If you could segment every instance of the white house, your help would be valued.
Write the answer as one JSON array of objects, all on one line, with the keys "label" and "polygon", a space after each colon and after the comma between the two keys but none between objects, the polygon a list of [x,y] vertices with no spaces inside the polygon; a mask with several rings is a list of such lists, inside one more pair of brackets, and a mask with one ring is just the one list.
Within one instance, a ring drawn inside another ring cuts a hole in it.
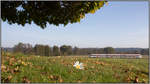
[{"label": "white house", "polygon": [[93,57],[106,58],[142,58],[142,55],[140,54],[90,54],[89,57],[95,58]]}]

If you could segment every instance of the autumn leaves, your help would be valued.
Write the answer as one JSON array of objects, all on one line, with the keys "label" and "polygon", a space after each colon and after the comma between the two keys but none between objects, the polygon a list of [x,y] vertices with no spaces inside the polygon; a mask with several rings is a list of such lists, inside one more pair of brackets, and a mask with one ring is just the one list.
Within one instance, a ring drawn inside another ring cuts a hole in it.
[{"label": "autumn leaves", "polygon": [[139,83],[144,82],[144,83],[148,82],[148,60],[144,59],[117,59],[108,59],[104,58],[104,59],[97,58],[93,58],[74,56],[57,56],[59,57],[51,56],[53,57],[39,56],[29,55],[29,56],[21,54],[3,54],[2,57],[1,71],[2,71],[1,81],[4,83],[10,83],[8,82],[14,83],[18,82],[25,83],[55,83],[66,82],[64,83],[77,82],[104,82],[137,82]]}]

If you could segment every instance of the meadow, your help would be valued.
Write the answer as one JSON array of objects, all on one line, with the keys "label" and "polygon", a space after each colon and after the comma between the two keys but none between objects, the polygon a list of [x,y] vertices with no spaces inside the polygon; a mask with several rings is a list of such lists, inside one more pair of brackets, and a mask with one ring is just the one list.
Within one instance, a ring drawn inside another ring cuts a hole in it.
[{"label": "meadow", "polygon": [[[8,53],[2,53],[1,62],[1,82],[14,83],[61,83],[59,82],[68,83],[74,83],[78,82],[83,83],[120,83],[124,82],[129,83],[134,82],[145,83],[149,82],[148,79],[149,73],[148,64],[148,60],[147,58],[137,59],[123,59],[103,58],[90,58],[86,56],[52,56],[48,57],[44,56],[26,55],[20,53],[16,54]],[[84,69],[77,69],[73,66],[76,61],[82,62],[84,66]]]}]

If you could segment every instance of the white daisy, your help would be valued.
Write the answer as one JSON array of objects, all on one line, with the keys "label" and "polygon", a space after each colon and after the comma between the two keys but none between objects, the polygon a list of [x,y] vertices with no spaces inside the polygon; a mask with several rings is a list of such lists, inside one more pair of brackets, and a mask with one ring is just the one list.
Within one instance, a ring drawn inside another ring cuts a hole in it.
[{"label": "white daisy", "polygon": [[79,61],[76,61],[76,62],[73,66],[78,69],[84,69],[83,64],[84,63],[79,63]]}]

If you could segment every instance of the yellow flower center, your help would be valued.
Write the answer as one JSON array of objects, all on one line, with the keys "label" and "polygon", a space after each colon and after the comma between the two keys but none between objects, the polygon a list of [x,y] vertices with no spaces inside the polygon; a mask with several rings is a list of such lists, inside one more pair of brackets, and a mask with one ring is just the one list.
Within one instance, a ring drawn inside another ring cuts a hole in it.
[{"label": "yellow flower center", "polygon": [[76,65],[76,68],[79,69],[80,69],[80,65]]}]

